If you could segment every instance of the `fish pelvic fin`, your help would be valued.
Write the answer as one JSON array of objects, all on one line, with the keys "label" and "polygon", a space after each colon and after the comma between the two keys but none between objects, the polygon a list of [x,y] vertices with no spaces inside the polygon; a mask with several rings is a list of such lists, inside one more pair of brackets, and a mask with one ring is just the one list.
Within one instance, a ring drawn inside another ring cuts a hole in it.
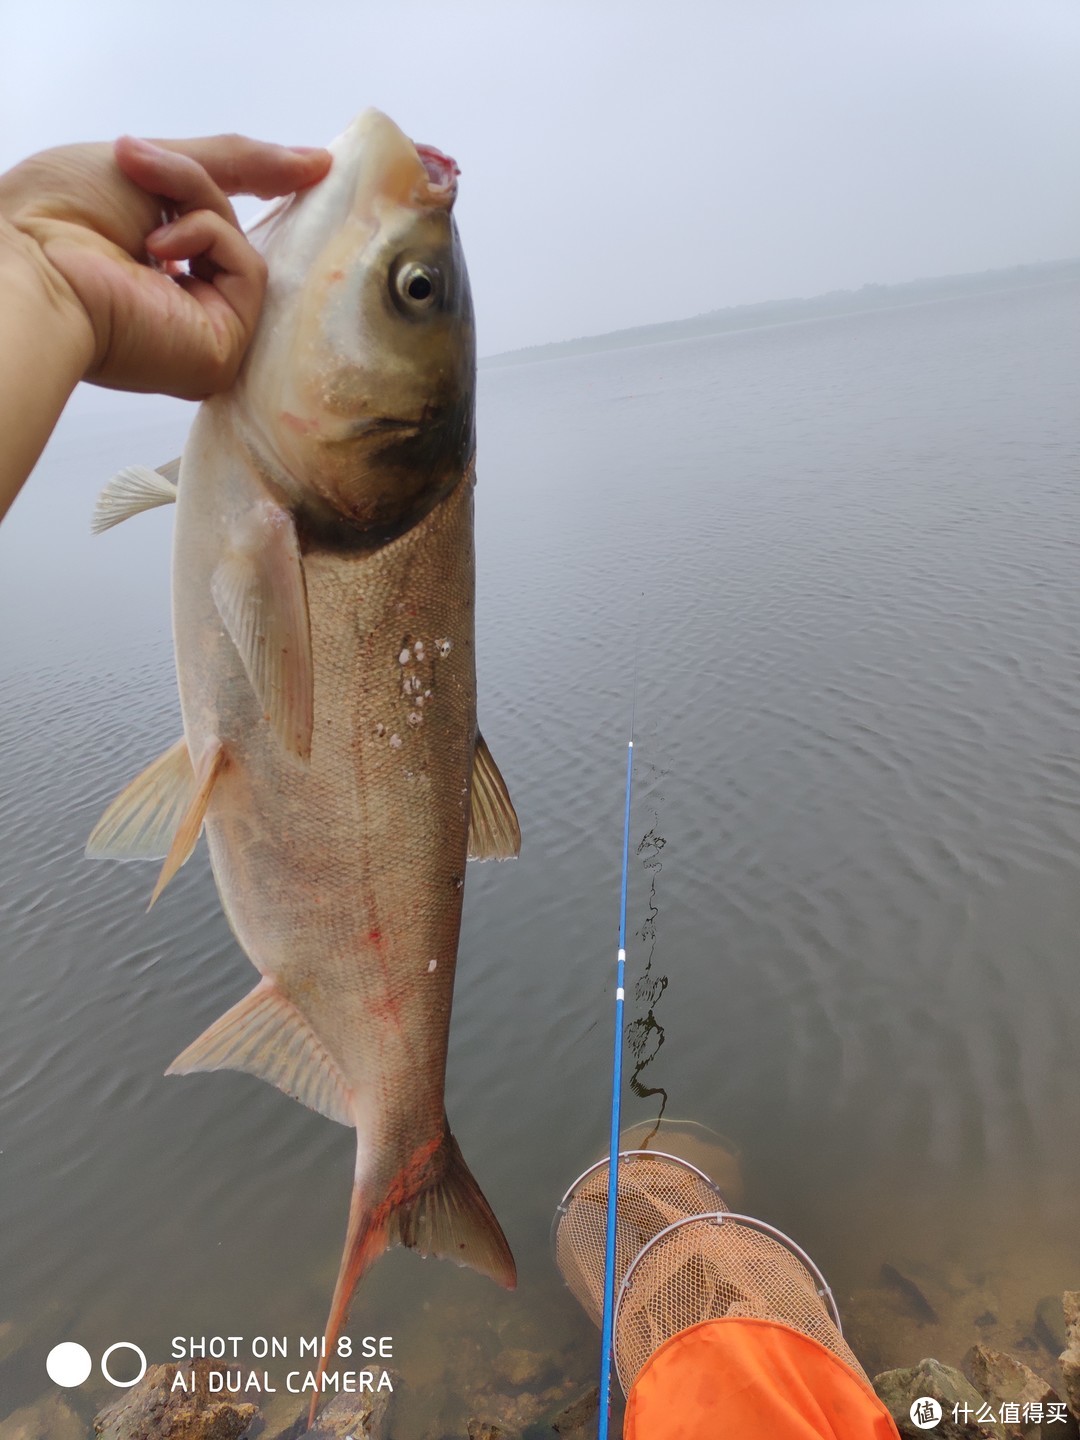
[{"label": "fish pelvic fin", "polygon": [[[509,1290],[516,1287],[516,1267],[508,1244],[496,1217],[466,1163],[446,1122],[440,1142],[420,1147],[394,1179],[385,1194],[376,1199],[366,1181],[358,1178],[352,1193],[345,1246],[328,1317],[318,1375],[320,1380],[346,1321],[353,1294],[364,1272],[388,1247],[398,1244],[475,1269]],[[309,1410],[308,1426],[314,1422],[320,1396],[317,1388]]]},{"label": "fish pelvic fin", "polygon": [[91,858],[138,859],[163,859],[168,853],[175,833],[191,803],[197,784],[186,742],[182,737],[135,778],[110,804],[89,837],[84,854]]},{"label": "fish pelvic fin", "polygon": [[170,846],[147,908],[151,909],[167,885],[190,856],[201,832],[214,786],[226,762],[226,751],[221,742],[215,739],[208,746],[194,774],[194,787],[188,804],[176,827]]},{"label": "fish pelvic fin", "polygon": [[265,1080],[312,1109],[336,1121],[352,1125],[352,1094],[338,1066],[301,1011],[266,977],[251,992],[216,1021],[176,1058],[165,1074],[172,1075],[229,1069],[245,1072]]},{"label": "fish pelvic fin", "polygon": [[98,534],[144,511],[177,501],[178,459],[169,462],[155,470],[141,465],[124,468],[108,481],[98,496],[91,522],[91,532]]},{"label": "fish pelvic fin", "polygon": [[305,761],[310,755],[313,722],[314,682],[308,604],[302,560],[294,520],[288,510],[267,501],[246,518],[246,530],[218,565],[210,582],[214,600],[268,723],[286,750]]},{"label": "fish pelvic fin", "polygon": [[467,859],[478,860],[515,858],[520,854],[521,836],[519,823],[504,780],[482,735],[477,732],[472,778],[470,819]]}]

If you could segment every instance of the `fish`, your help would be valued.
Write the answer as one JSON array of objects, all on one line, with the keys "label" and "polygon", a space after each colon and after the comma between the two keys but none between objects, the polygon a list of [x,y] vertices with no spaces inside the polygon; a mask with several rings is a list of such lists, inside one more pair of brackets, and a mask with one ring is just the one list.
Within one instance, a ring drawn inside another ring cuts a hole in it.
[{"label": "fish", "polygon": [[151,905],[206,833],[218,894],[235,937],[260,976],[253,990],[177,1056],[167,1074],[234,1069],[255,1075],[356,1133],[356,1162],[343,1252],[326,1323],[323,1356],[332,1355],[360,1276],[394,1243],[471,1267],[510,1289],[517,1283],[511,1248],[449,1129],[442,1095],[467,860],[517,856],[521,831],[504,781],[477,727],[474,638],[475,328],[467,273],[453,213],[459,170],[435,148],[415,145],[386,115],[368,109],[330,146],[334,163],[324,181],[277,204],[248,233],[268,263],[267,295],[253,340],[234,387],[201,403],[178,465],[122,471],[98,505],[97,529],[174,500],[173,631],[184,734],[107,809],[86,847],[92,857],[164,858]]}]

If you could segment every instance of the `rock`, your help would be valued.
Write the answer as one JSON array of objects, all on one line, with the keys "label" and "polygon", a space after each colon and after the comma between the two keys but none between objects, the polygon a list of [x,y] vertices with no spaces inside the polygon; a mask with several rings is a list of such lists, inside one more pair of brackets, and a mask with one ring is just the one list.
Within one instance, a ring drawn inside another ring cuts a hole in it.
[{"label": "rock", "polygon": [[553,1367],[551,1357],[546,1355],[522,1348],[511,1348],[503,1351],[495,1365],[499,1378],[515,1389],[535,1389]]},{"label": "rock", "polygon": [[468,1423],[468,1440],[502,1440],[504,1433],[499,1426],[475,1419],[470,1419]]},{"label": "rock", "polygon": [[[384,1440],[387,1418],[393,1394],[385,1390],[381,1392],[336,1396],[319,1414],[315,1424],[307,1434],[310,1440],[347,1440],[350,1436],[357,1440]],[[396,1385],[398,1377],[392,1377]]]},{"label": "rock", "polygon": [[[1045,1419],[1050,1403],[1060,1404],[1059,1396],[1047,1382],[1021,1361],[1011,1355],[977,1344],[965,1359],[965,1368],[974,1385],[992,1406],[1010,1440],[1037,1440],[1043,1425],[1033,1419],[1024,1420],[1024,1408],[1034,1406]],[[1006,1405],[1017,1405],[1020,1415],[1015,1421],[1004,1417],[1002,1408]],[[1060,1432],[1062,1439],[1075,1432],[1075,1427],[1063,1427]]]},{"label": "rock", "polygon": [[994,1312],[987,1310],[975,1318],[974,1325],[978,1328],[986,1328],[998,1325],[998,1317]]},{"label": "rock", "polygon": [[1067,1291],[1061,1296],[1067,1343],[1060,1357],[1066,1399],[1072,1416],[1080,1421],[1080,1291]]},{"label": "rock", "polygon": [[882,1280],[904,1299],[914,1317],[923,1323],[940,1324],[938,1314],[916,1282],[889,1263],[883,1263],[881,1269]]},{"label": "rock", "polygon": [[62,1397],[54,1394],[34,1404],[18,1410],[0,1422],[0,1440],[85,1440],[86,1427]]},{"label": "rock", "polygon": [[304,1440],[346,1440],[350,1435],[356,1440],[383,1440],[387,1433],[388,1416],[394,1394],[402,1383],[400,1374],[387,1370],[394,1390],[337,1395],[321,1409],[311,1430],[307,1431],[308,1402],[303,1404],[302,1411],[283,1428],[279,1428],[280,1419],[267,1431],[252,1429],[252,1440]]},{"label": "rock", "polygon": [[485,1423],[510,1437],[516,1437],[536,1425],[546,1434],[550,1429],[550,1417],[562,1409],[581,1381],[563,1380],[553,1386],[537,1392],[529,1390],[510,1395],[494,1384],[475,1391],[468,1398],[468,1412],[477,1417],[483,1416]]},{"label": "rock", "polygon": [[594,1386],[564,1409],[552,1421],[552,1428],[567,1440],[585,1440],[595,1434],[597,1417],[599,1413],[599,1386]]},{"label": "rock", "polygon": [[1067,1347],[1068,1341],[1061,1299],[1058,1295],[1049,1295],[1040,1300],[1036,1306],[1034,1331],[1036,1336],[1048,1350],[1056,1356]]},{"label": "rock", "polygon": [[[253,1404],[240,1402],[209,1391],[209,1377],[212,1372],[225,1370],[224,1365],[209,1359],[181,1364],[152,1365],[140,1382],[99,1414],[94,1421],[94,1432],[104,1440],[241,1440],[258,1412]],[[193,1389],[171,1389],[178,1369],[188,1378],[194,1377]]]},{"label": "rock", "polygon": [[[931,1432],[936,1440],[1005,1440],[1004,1432],[996,1420],[977,1420],[978,1412],[988,1404],[959,1371],[928,1357],[915,1367],[886,1371],[874,1378],[874,1389],[892,1415],[902,1440],[918,1440]],[[937,1401],[942,1409],[942,1419],[932,1432],[915,1426],[910,1414],[913,1403],[924,1396]],[[954,1407],[959,1407],[958,1417],[954,1420]]]}]

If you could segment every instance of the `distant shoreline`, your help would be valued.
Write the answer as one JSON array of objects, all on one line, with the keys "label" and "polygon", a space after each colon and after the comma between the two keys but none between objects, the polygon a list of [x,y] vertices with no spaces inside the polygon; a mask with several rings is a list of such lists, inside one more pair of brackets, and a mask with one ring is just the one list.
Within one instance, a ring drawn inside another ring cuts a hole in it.
[{"label": "distant shoreline", "polygon": [[524,365],[557,358],[803,322],[814,319],[858,314],[881,309],[895,309],[989,293],[1000,293],[1080,280],[1080,259],[1022,265],[968,275],[953,275],[889,285],[867,284],[856,290],[835,291],[807,299],[797,298],[730,307],[694,317],[522,348],[481,358],[480,369]]}]

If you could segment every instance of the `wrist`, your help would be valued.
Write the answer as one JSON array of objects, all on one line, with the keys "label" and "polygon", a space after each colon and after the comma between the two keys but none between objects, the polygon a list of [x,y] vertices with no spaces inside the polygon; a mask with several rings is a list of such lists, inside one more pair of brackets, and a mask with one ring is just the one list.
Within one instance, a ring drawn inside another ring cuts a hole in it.
[{"label": "wrist", "polygon": [[94,352],[93,334],[87,314],[66,281],[53,269],[35,242],[0,217],[0,428],[5,438],[0,457],[0,514],[1,518],[41,454],[70,394],[92,363]]},{"label": "wrist", "polygon": [[48,364],[53,375],[62,377],[69,390],[86,374],[94,359],[95,339],[89,316],[69,283],[49,261],[38,242],[0,215],[0,290],[7,319],[4,330],[8,344],[22,340],[28,358]]}]

